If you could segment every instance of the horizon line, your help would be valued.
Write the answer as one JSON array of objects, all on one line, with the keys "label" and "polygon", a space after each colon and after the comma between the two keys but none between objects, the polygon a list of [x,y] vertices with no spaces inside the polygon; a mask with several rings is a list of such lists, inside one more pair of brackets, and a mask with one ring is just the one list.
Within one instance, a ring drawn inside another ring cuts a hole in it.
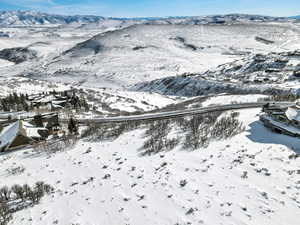
[{"label": "horizon line", "polygon": [[2,12],[33,12],[50,15],[67,16],[88,16],[99,17],[117,19],[162,19],[183,18],[202,17],[221,16],[239,15],[248,16],[259,16],[263,17],[280,18],[291,18],[296,17],[299,15],[283,16],[273,16],[261,14],[242,13],[232,12],[234,13],[214,14],[205,14],[201,15],[185,16],[151,16],[131,17],[121,17],[123,16],[118,17],[108,16],[104,16],[92,14],[64,14],[44,12],[40,10],[0,10],[0,14]]}]

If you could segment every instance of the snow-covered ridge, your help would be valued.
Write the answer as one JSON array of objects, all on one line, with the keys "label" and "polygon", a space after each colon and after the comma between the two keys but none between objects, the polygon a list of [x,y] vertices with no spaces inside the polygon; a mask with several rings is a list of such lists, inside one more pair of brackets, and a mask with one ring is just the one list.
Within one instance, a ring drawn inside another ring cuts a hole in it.
[{"label": "snow-covered ridge", "polygon": [[32,11],[3,11],[1,12],[0,13],[0,25],[3,26],[20,26],[43,25],[59,25],[75,23],[91,23],[98,22],[105,18],[98,16],[70,16],[56,15],[52,15],[44,13]]},{"label": "snow-covered ridge", "polygon": [[216,69],[207,71],[203,76],[209,79],[224,80],[237,82],[252,83],[267,83],[282,82],[296,79],[300,71],[300,52],[298,49],[297,51],[281,52],[276,53],[272,52],[268,54],[259,54],[251,55],[241,60],[238,60],[233,62],[218,66]]},{"label": "snow-covered ridge", "polygon": [[[37,77],[45,77],[65,82],[72,76],[72,82],[80,81],[86,85],[106,87],[120,87],[134,84],[140,82],[149,81],[165,77],[174,76],[186,73],[203,73],[209,69],[213,69],[222,64],[244,58],[248,55],[276,51],[296,50],[298,37],[300,32],[299,28],[290,23],[249,23],[247,24],[217,25],[141,25],[136,25],[125,28],[98,34],[91,38],[79,43],[44,63],[43,67],[36,66],[30,71],[32,75],[34,70]],[[256,36],[273,41],[273,44],[265,44],[255,39]]]},{"label": "snow-covered ridge", "polygon": [[296,16],[294,16],[290,18],[296,19],[300,19],[300,15]]},{"label": "snow-covered ridge", "polygon": [[194,96],[215,93],[221,93],[225,92],[234,94],[241,93],[249,93],[270,94],[282,92],[283,93],[290,91],[295,93],[299,93],[298,86],[299,88],[300,58],[300,51],[290,51],[277,53],[273,52],[268,54],[259,54],[251,55],[239,60],[221,65],[214,69],[204,73],[188,74],[177,76],[168,77],[147,82],[142,82],[132,86],[132,90],[145,91],[152,91],[162,94],[186,96]]},{"label": "snow-covered ridge", "polygon": [[79,24],[83,24],[98,23],[109,20],[126,22],[131,21],[135,21],[138,25],[139,23],[150,24],[197,24],[218,23],[222,24],[228,22],[233,22],[258,21],[263,22],[292,20],[290,18],[255,15],[238,14],[220,15],[204,16],[182,17],[150,18],[152,17],[138,18],[112,18],[99,16],[85,15],[76,15],[72,16],[64,15],[57,15],[44,13],[33,11],[0,11],[0,26],[21,26],[44,25],[54,25]]}]

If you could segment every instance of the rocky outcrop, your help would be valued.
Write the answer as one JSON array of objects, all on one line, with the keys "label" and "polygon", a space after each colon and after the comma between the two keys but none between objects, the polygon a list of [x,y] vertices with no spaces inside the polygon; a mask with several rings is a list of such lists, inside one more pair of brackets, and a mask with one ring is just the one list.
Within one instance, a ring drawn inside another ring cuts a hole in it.
[{"label": "rocky outcrop", "polygon": [[30,60],[35,59],[37,56],[37,52],[28,48],[16,47],[18,48],[12,48],[4,49],[0,51],[0,59],[1,59],[16,63],[17,64]]}]

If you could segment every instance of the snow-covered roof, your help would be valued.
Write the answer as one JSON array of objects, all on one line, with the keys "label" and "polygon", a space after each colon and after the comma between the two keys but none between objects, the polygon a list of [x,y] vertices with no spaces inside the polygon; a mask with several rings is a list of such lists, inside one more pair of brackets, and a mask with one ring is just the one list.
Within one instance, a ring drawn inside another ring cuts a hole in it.
[{"label": "snow-covered roof", "polygon": [[41,136],[38,131],[43,130],[47,131],[48,129],[41,127],[36,127],[33,125],[27,122],[23,121],[22,123],[23,127],[25,130],[27,136],[31,138],[40,138]]},{"label": "snow-covered roof", "polygon": [[8,126],[4,127],[4,128],[0,134],[0,149],[2,149],[4,147],[8,148],[13,142],[16,137],[17,137],[19,130],[20,126],[20,122],[18,120],[17,122],[13,123]]},{"label": "snow-covered roof", "polygon": [[31,124],[27,122],[21,121],[17,121],[5,127],[4,128],[0,134],[0,149],[4,148],[8,149],[18,135],[21,133],[22,135],[26,136],[31,139],[34,138],[40,138],[41,136],[38,131],[43,130],[47,131],[47,129],[45,128],[39,128],[35,127]]},{"label": "snow-covered roof", "polygon": [[56,104],[52,104],[53,107],[58,108],[65,108],[63,106]]},{"label": "snow-covered roof", "polygon": [[35,126],[30,123],[25,121],[24,122],[23,120],[23,126],[26,128],[33,127]]},{"label": "snow-covered roof", "polygon": [[25,130],[28,137],[33,138],[40,138],[41,136],[38,131],[43,130],[48,130],[45,128],[40,128],[30,127],[26,127]]},{"label": "snow-covered roof", "polygon": [[58,104],[65,103],[68,101],[64,100],[56,100],[51,102],[54,104]]},{"label": "snow-covered roof", "polygon": [[287,113],[285,113],[288,119],[290,120],[294,120],[300,122],[300,110],[294,109],[296,108],[289,107],[286,112]]},{"label": "snow-covered roof", "polygon": [[278,128],[280,128],[285,131],[289,133],[300,135],[300,130],[297,128],[293,126],[285,124],[286,123],[279,122],[275,120],[271,117],[264,115],[263,117],[266,121],[267,119],[269,123]]}]

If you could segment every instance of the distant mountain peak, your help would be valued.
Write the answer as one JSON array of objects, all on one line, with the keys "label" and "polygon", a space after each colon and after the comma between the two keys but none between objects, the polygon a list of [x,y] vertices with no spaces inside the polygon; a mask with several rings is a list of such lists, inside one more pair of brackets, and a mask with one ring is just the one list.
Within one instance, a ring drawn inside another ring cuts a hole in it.
[{"label": "distant mountain peak", "polygon": [[292,16],[291,18],[296,19],[300,19],[300,15],[296,16]]},{"label": "distant mountain peak", "polygon": [[99,21],[104,19],[104,17],[98,16],[80,16],[82,15],[74,16],[69,16],[49,14],[36,11],[30,11],[32,10],[28,11],[0,11],[0,25],[3,26],[20,26],[43,25],[62,25],[76,23],[82,24],[84,23],[88,23],[99,22]]}]

